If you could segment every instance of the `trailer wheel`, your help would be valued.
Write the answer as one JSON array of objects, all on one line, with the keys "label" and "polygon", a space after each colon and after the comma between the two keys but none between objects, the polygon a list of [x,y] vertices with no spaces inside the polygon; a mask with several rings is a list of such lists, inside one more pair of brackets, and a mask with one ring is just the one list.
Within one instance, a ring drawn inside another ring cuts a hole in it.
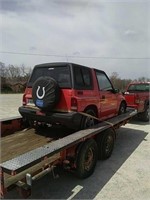
[{"label": "trailer wheel", "polygon": [[108,159],[111,155],[114,147],[115,138],[115,134],[114,130],[112,130],[111,128],[107,130],[97,136],[98,153],[98,159],[100,160],[104,160]]},{"label": "trailer wheel", "polygon": [[97,144],[94,139],[89,139],[91,140],[88,140],[84,143],[83,144],[79,150],[78,154],[77,152],[76,169],[76,175],[80,178],[86,178],[90,176],[94,171],[97,161],[98,151]]}]

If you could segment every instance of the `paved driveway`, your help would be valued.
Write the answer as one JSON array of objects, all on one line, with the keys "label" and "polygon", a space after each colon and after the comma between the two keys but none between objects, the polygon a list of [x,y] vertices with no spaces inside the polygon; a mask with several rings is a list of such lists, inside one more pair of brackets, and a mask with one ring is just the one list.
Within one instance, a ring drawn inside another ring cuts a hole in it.
[{"label": "paved driveway", "polygon": [[22,98],[23,94],[0,94],[0,119],[11,117],[17,116],[20,115],[18,111],[18,107],[22,105]]}]

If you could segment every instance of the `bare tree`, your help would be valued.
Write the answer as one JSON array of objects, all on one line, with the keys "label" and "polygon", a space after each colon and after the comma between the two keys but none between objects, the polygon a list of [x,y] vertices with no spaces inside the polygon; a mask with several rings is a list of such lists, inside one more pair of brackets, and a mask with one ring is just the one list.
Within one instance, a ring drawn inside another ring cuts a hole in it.
[{"label": "bare tree", "polygon": [[9,77],[11,80],[15,80],[16,78],[20,76],[20,69],[19,68],[14,66],[15,65],[9,65],[8,67]]},{"label": "bare tree", "polygon": [[150,81],[150,78],[143,77],[139,77],[138,80],[138,81],[143,82],[145,82]]},{"label": "bare tree", "polygon": [[127,86],[132,80],[130,79],[121,79],[118,74],[117,72],[113,72],[111,76],[110,77],[111,82],[113,83],[114,87],[120,89],[118,90],[124,91]]},{"label": "bare tree", "polygon": [[6,67],[4,63],[0,62],[0,77],[6,78],[7,74],[7,70]]}]

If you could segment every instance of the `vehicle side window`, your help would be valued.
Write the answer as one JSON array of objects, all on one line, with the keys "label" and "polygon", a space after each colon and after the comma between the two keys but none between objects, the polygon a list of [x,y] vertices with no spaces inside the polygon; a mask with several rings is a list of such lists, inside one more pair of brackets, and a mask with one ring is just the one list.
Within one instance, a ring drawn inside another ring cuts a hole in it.
[{"label": "vehicle side window", "polygon": [[84,84],[86,87],[90,87],[91,85],[91,77],[90,70],[85,68],[83,68],[82,71],[83,78]]},{"label": "vehicle side window", "polygon": [[111,84],[109,80],[105,74],[101,72],[96,71],[97,80],[98,80],[99,89],[102,91],[108,91],[113,89]]},{"label": "vehicle side window", "polygon": [[149,91],[150,87],[150,85],[148,84],[132,84],[134,85],[130,85],[127,91],[135,91],[144,92]]},{"label": "vehicle side window", "polygon": [[78,88],[78,86],[81,87],[85,84],[83,84],[83,79],[81,69],[79,68],[75,68],[74,70],[75,74],[74,72],[75,78],[75,84]]},{"label": "vehicle side window", "polygon": [[128,91],[132,91],[136,90],[135,85],[130,85],[128,89]]},{"label": "vehicle side window", "polygon": [[87,68],[78,66],[75,66],[74,69],[74,77],[75,85],[75,89],[90,90],[93,88],[92,83],[91,70]]}]

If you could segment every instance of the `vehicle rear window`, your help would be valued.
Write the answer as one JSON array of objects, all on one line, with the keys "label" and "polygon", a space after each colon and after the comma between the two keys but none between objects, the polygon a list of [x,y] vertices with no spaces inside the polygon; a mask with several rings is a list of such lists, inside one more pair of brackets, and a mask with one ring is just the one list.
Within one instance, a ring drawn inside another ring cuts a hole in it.
[{"label": "vehicle rear window", "polygon": [[138,92],[136,91],[142,92],[146,92],[150,91],[150,84],[132,84],[134,85],[130,85],[127,91],[129,92],[133,92],[135,91]]},{"label": "vehicle rear window", "polygon": [[59,87],[64,88],[71,88],[71,83],[70,70],[69,66],[51,66],[47,67],[39,67],[34,69],[32,73],[31,77],[28,83],[28,87],[32,87],[33,83],[40,77],[45,76],[51,77],[55,79],[59,85]]}]

